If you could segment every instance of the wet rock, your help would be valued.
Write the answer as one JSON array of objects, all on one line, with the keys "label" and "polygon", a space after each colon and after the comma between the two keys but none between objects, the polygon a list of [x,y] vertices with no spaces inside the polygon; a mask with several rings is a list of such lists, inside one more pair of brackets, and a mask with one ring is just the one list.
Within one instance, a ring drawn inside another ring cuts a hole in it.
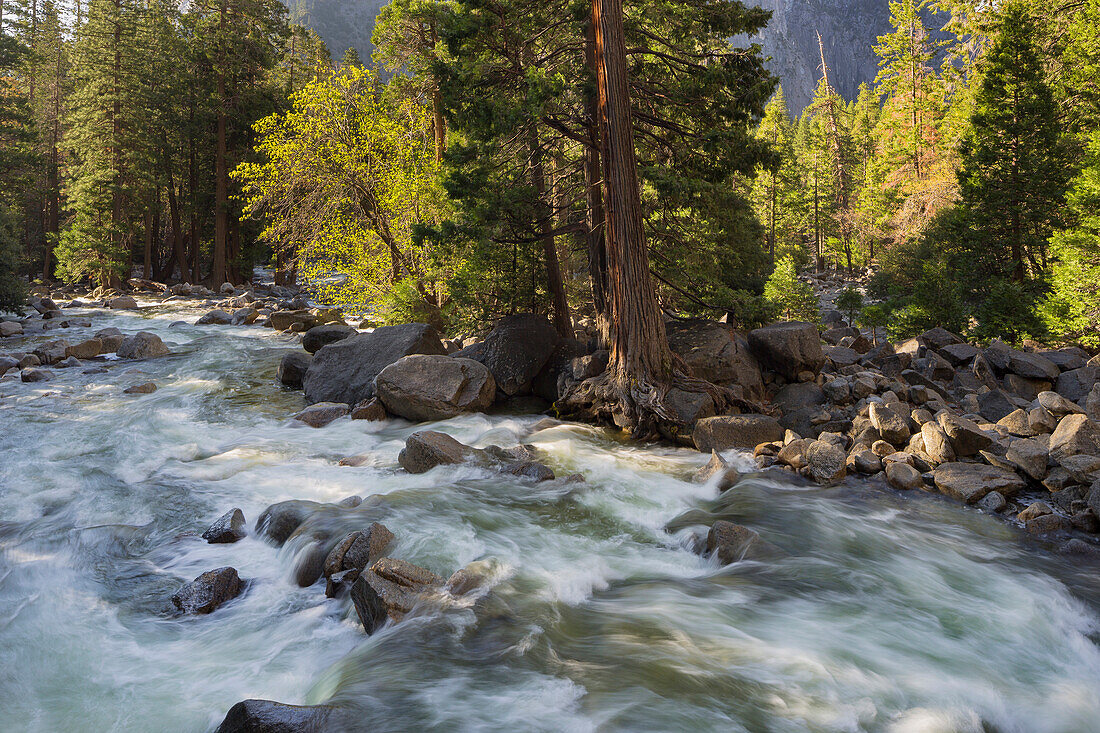
[{"label": "wet rock", "polygon": [[157,385],[152,382],[144,382],[146,383],[135,384],[123,389],[123,393],[128,394],[149,394],[155,392],[157,389]]},{"label": "wet rock", "polygon": [[445,351],[435,329],[427,324],[405,324],[379,328],[371,333],[362,333],[324,346],[316,352],[303,380],[306,399],[310,402],[339,402],[351,405],[357,404],[374,396],[374,380],[383,369],[403,357],[412,354],[432,354],[443,355]]},{"label": "wet rock", "polygon": [[784,433],[784,429],[775,418],[764,415],[747,415],[719,416],[700,419],[696,424],[692,434],[693,441],[697,449],[704,452],[722,451],[734,448],[749,450],[761,443],[782,440]]},{"label": "wet rock", "polygon": [[706,554],[717,557],[721,565],[726,565],[743,560],[763,559],[775,553],[772,547],[761,538],[759,534],[752,529],[723,520],[718,520],[711,527],[707,535]]},{"label": "wet rock", "polygon": [[1071,520],[1064,516],[1056,514],[1047,514],[1028,520],[1025,524],[1025,529],[1029,534],[1036,535],[1042,535],[1069,531],[1073,526]]},{"label": "wet rock", "polygon": [[169,350],[160,337],[153,333],[142,331],[124,339],[117,349],[117,354],[120,358],[139,359],[152,358],[167,355]]},{"label": "wet rock", "polygon": [[53,373],[45,369],[29,368],[21,370],[20,377],[22,382],[29,383],[33,383],[49,381],[53,378]]},{"label": "wet rock", "polygon": [[940,465],[933,471],[933,480],[938,490],[943,494],[969,504],[975,503],[992,491],[996,491],[1009,498],[1014,497],[1025,488],[1025,482],[1015,472],[994,466],[979,464],[953,462]]},{"label": "wet rock", "polygon": [[835,444],[821,440],[815,440],[806,448],[805,457],[805,467],[808,477],[820,484],[829,484],[843,479],[846,474],[846,456],[843,450]]},{"label": "wet rock", "polygon": [[388,620],[400,622],[425,593],[442,584],[443,579],[426,569],[396,558],[381,558],[361,574],[351,588],[352,601],[367,634],[372,634]]},{"label": "wet rock", "polygon": [[1049,451],[1052,458],[1061,464],[1063,458],[1074,455],[1100,455],[1100,425],[1088,419],[1087,415],[1071,414],[1062,418],[1050,438]]},{"label": "wet rock", "polygon": [[975,504],[977,507],[989,513],[1000,513],[1007,505],[1007,501],[1003,495],[997,491],[991,491]]},{"label": "wet rock", "polygon": [[534,479],[536,483],[555,479],[555,473],[548,467],[543,464],[533,461],[526,461],[505,466],[502,471],[514,475]]},{"label": "wet rock", "polygon": [[939,425],[950,440],[953,450],[957,456],[966,457],[977,455],[979,451],[985,449],[992,443],[992,439],[987,435],[972,421],[952,414],[948,412],[941,412],[937,417]]},{"label": "wet rock", "polygon": [[388,412],[413,421],[430,421],[447,419],[466,412],[486,411],[492,404],[496,393],[496,384],[488,368],[480,363],[469,359],[436,355],[409,355],[382,369],[375,381],[376,394]]},{"label": "wet rock", "polygon": [[230,709],[215,733],[321,733],[330,729],[334,711],[332,707],[323,705],[311,706],[300,706],[259,699],[248,699],[236,704]]},{"label": "wet rock", "polygon": [[789,322],[770,325],[750,332],[749,341],[750,348],[761,364],[792,381],[797,380],[799,372],[808,371],[816,374],[825,362],[818,330],[814,324],[796,322]]},{"label": "wet rock", "polygon": [[301,389],[303,385],[303,379],[312,359],[311,355],[300,351],[292,351],[285,354],[280,361],[276,374],[276,379],[285,386],[295,389]]},{"label": "wet rock", "polygon": [[100,355],[103,351],[103,343],[97,337],[83,341],[78,344],[68,346],[65,350],[66,356],[81,359],[90,359]]},{"label": "wet rock", "polygon": [[203,539],[212,544],[221,544],[234,543],[245,537],[247,533],[245,529],[245,518],[241,509],[234,508],[223,515],[208,527],[202,534]]},{"label": "wet rock", "polygon": [[138,304],[134,298],[130,296],[120,296],[110,299],[107,303],[109,308],[112,309],[136,310],[139,308]]},{"label": "wet rock", "polygon": [[716,451],[712,451],[710,460],[694,474],[693,479],[696,483],[706,483],[717,476],[717,487],[720,493],[730,488],[740,479],[740,473],[733,467]]},{"label": "wet rock", "polygon": [[450,436],[436,431],[422,431],[413,434],[407,439],[405,447],[400,453],[398,459],[401,466],[410,473],[416,474],[423,473],[439,465],[450,465],[462,463],[476,453],[474,449],[461,443]]},{"label": "wet rock", "polygon": [[350,410],[349,406],[344,403],[321,402],[309,406],[294,416],[294,419],[315,428],[320,428],[325,426],[337,419],[346,416]]},{"label": "wet rock", "polygon": [[228,325],[232,323],[233,317],[228,313],[223,310],[216,309],[208,312],[201,317],[196,321],[196,325]]},{"label": "wet rock", "polygon": [[269,539],[277,545],[281,546],[301,525],[307,518],[318,510],[321,505],[315,502],[299,500],[289,500],[271,505],[261,513],[256,522],[256,533]]},{"label": "wet rock", "polygon": [[351,411],[350,416],[352,420],[383,421],[387,419],[387,414],[385,408],[379,399],[376,397],[357,404]]},{"label": "wet rock", "polygon": [[312,542],[298,553],[295,561],[294,574],[295,581],[298,586],[303,588],[310,587],[321,578],[323,569],[327,554],[322,542]]},{"label": "wet rock", "polygon": [[455,357],[472,359],[485,365],[491,373],[502,396],[512,396],[529,392],[533,381],[550,359],[562,339],[544,316],[530,314],[519,314],[503,318],[482,343],[455,353]]},{"label": "wet rock", "polygon": [[1017,515],[1017,520],[1025,523],[1032,519],[1042,516],[1052,514],[1053,510],[1046,502],[1038,501],[1032,503]]},{"label": "wet rock", "polygon": [[313,354],[326,345],[337,342],[356,335],[356,329],[348,325],[337,323],[330,323],[315,326],[306,331],[302,338],[302,346],[308,353]]},{"label": "wet rock", "polygon": [[924,489],[924,483],[921,473],[907,463],[895,461],[885,463],[886,478],[890,486],[900,490],[910,491]]},{"label": "wet rock", "polygon": [[[323,571],[326,578],[345,571],[361,571],[370,564],[384,556],[386,550],[394,538],[393,533],[381,523],[373,523],[365,530],[352,532],[345,536],[328,554],[324,561]],[[349,582],[355,578],[348,578]]]},{"label": "wet rock", "polygon": [[209,614],[225,603],[239,595],[243,586],[236,569],[231,567],[224,567],[209,571],[198,576],[190,583],[182,587],[171,599],[176,608],[186,614]]}]

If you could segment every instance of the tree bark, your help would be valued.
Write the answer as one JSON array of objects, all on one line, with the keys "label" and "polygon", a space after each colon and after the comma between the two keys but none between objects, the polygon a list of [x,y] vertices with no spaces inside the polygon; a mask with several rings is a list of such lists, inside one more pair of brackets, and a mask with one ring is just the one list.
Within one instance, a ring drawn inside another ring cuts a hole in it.
[{"label": "tree bark", "polygon": [[[600,338],[603,345],[607,342],[609,329],[607,295],[608,288],[607,265],[607,253],[605,239],[605,213],[603,203],[600,157],[601,143],[600,137],[598,92],[587,96],[585,100],[586,130],[588,141],[584,148],[584,167],[586,194],[586,240],[589,270]],[[589,23],[586,33],[585,46],[586,62],[593,80],[597,79],[594,23]]]},{"label": "tree bark", "polygon": [[224,53],[226,2],[223,0],[220,5],[219,16],[219,44],[217,82],[217,132],[215,170],[215,231],[211,277],[211,287],[217,290],[226,279],[226,258],[228,229],[227,116],[226,110],[228,100],[224,69],[225,61]]},{"label": "tree bark", "polygon": [[553,231],[553,206],[547,200],[547,189],[545,175],[544,153],[541,147],[536,123],[532,122],[528,134],[528,145],[532,163],[531,176],[537,199],[541,209],[538,223],[539,235],[543,250],[546,270],[547,286],[552,302],[552,322],[556,331],[563,337],[572,338],[574,334]]}]

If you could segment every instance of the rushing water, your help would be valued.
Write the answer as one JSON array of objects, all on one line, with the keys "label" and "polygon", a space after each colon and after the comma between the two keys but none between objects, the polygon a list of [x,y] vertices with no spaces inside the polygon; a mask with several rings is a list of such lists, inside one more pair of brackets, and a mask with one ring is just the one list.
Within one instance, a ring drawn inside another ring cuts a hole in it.
[{"label": "rushing water", "polygon": [[[106,375],[56,368],[54,382],[22,385],[12,373],[0,380],[0,731],[203,731],[215,727],[232,703],[251,697],[351,707],[365,730],[717,731],[1078,732],[1100,731],[1099,585],[1096,572],[1024,543],[1014,529],[992,518],[928,495],[903,496],[864,483],[824,490],[769,477],[747,479],[722,498],[688,478],[706,457],[692,451],[625,444],[587,426],[562,425],[536,430],[537,417],[468,416],[433,426],[474,445],[533,443],[559,475],[582,473],[586,482],[533,484],[471,468],[441,468],[416,477],[397,469],[396,456],[413,424],[339,421],[319,431],[287,423],[302,399],[272,381],[278,357],[297,344],[262,328],[168,326],[182,311],[156,307],[140,313],[93,314],[94,328],[49,333],[70,338],[108,326],[158,332],[174,355],[144,362],[110,362]],[[476,561],[491,580],[491,592],[424,612],[366,638],[348,600],[326,600],[322,585],[300,590],[291,578],[296,542],[277,550],[253,536],[233,545],[207,545],[196,535],[228,508],[240,506],[251,524],[266,505],[289,498],[333,502],[352,494],[381,496],[356,510],[332,508],[321,520],[351,530],[380,519],[398,536],[390,553],[444,574]],[[780,559],[722,567],[691,552],[693,526],[669,535],[665,524],[685,512],[748,524],[784,551]],[[233,564],[250,583],[245,594],[208,617],[174,616],[169,599],[179,586],[205,570]],[[152,395],[123,395],[120,387],[152,379],[161,387]],[[364,467],[340,467],[340,457],[369,454]]]}]

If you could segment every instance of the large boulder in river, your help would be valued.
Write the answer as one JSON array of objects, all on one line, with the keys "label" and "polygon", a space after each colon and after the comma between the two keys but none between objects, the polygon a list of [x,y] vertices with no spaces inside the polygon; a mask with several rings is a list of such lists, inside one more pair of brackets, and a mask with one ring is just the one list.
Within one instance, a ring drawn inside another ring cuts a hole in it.
[{"label": "large boulder in river", "polygon": [[757,532],[749,528],[724,520],[718,520],[711,527],[707,535],[706,546],[707,554],[716,557],[721,565],[726,565],[743,560],[763,559],[774,554],[774,548],[760,537]]},{"label": "large boulder in river", "polygon": [[749,332],[749,344],[754,354],[764,366],[792,381],[796,379],[801,372],[817,373],[825,362],[819,332],[813,324],[798,322],[785,322],[771,325]]},{"label": "large boulder in river", "polygon": [[197,614],[209,614],[228,601],[238,596],[244,587],[235,568],[223,567],[205,572],[183,587],[172,598],[173,603],[182,613]]},{"label": "large boulder in river", "polygon": [[333,729],[332,720],[334,709],[328,705],[301,706],[260,699],[248,699],[236,704],[230,709],[215,733],[319,733]]},{"label": "large boulder in river", "polygon": [[412,354],[445,354],[445,350],[436,330],[431,325],[410,323],[401,325],[381,327],[370,333],[359,334],[324,346],[316,352],[303,380],[306,400],[311,403],[322,402],[339,402],[354,405],[374,396],[374,380],[383,369],[403,357]]},{"label": "large boulder in river", "polygon": [[261,513],[256,522],[256,532],[280,546],[298,529],[305,520],[323,506],[316,502],[301,500],[288,500],[271,505]]},{"label": "large boulder in river", "polygon": [[[375,522],[364,531],[354,531],[345,536],[328,554],[323,565],[323,573],[326,578],[345,571],[359,572],[373,562],[381,558],[394,538],[393,534],[385,525]],[[349,578],[346,582],[352,582],[356,578]]]},{"label": "large boulder in river", "polygon": [[670,323],[667,327],[669,346],[677,354],[682,357],[694,376],[716,384],[737,384],[743,388],[746,397],[759,399],[763,392],[763,382],[759,364],[751,352],[747,341],[735,331],[724,324],[711,321],[695,320]]},{"label": "large boulder in river", "polygon": [[302,343],[304,350],[311,354],[315,353],[324,346],[340,341],[355,335],[357,331],[351,326],[340,323],[328,323],[317,325],[305,332],[302,338]]},{"label": "large boulder in river", "polygon": [[367,633],[371,634],[389,620],[399,622],[408,613],[423,594],[435,587],[442,585],[444,579],[429,570],[395,558],[382,558],[361,574],[352,587],[351,596],[358,615]]},{"label": "large boulder in river", "polygon": [[375,379],[375,392],[389,413],[414,421],[442,420],[467,412],[484,411],[492,405],[496,391],[495,380],[486,366],[470,359],[418,354],[404,357],[383,369]]},{"label": "large boulder in river", "polygon": [[475,453],[475,449],[465,445],[447,434],[434,431],[421,431],[413,434],[407,439],[405,447],[400,453],[398,459],[400,465],[407,471],[414,474],[423,473],[439,465],[450,465],[462,463]]},{"label": "large boulder in river", "polygon": [[453,358],[468,358],[484,364],[494,376],[497,388],[503,395],[512,396],[530,391],[532,382],[548,362],[561,341],[561,337],[544,316],[529,314],[519,314],[503,318],[484,341],[452,354]]},{"label": "large boulder in river", "polygon": [[245,518],[241,509],[234,508],[223,515],[206,529],[201,537],[211,544],[222,544],[235,543],[247,535],[245,528]]},{"label": "large boulder in river", "polygon": [[995,466],[971,463],[952,462],[942,464],[933,471],[933,480],[937,489],[943,494],[972,505],[991,492],[995,491],[1006,497],[1012,498],[1025,488],[1026,482],[1013,471]]},{"label": "large boulder in river", "polygon": [[169,354],[169,349],[157,335],[146,331],[142,331],[124,339],[117,350],[117,354],[120,358],[141,359],[163,356]]},{"label": "large boulder in river", "polygon": [[766,415],[749,414],[745,415],[718,416],[701,419],[696,423],[692,436],[696,448],[702,452],[721,451],[733,448],[750,450],[763,443],[781,440],[784,435],[784,429],[775,418]]},{"label": "large boulder in river", "polygon": [[138,304],[134,298],[130,296],[119,296],[108,301],[108,307],[112,309],[136,310],[139,308]]},{"label": "large boulder in river", "polygon": [[280,361],[276,374],[276,379],[285,386],[295,389],[301,389],[303,385],[303,380],[312,360],[311,355],[300,351],[292,351],[285,354]]}]

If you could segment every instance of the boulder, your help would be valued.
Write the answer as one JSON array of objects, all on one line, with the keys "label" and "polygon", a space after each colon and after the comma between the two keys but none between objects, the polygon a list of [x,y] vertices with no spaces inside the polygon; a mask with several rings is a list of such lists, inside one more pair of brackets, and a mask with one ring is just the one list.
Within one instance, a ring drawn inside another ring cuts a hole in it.
[{"label": "boulder", "polygon": [[260,699],[247,699],[232,706],[214,733],[320,733],[332,729],[333,708],[327,705],[301,706]]},{"label": "boulder", "polygon": [[235,568],[223,567],[203,573],[181,588],[171,599],[176,608],[186,614],[209,614],[225,603],[238,596],[243,589],[243,585]]},{"label": "boulder", "polygon": [[1025,529],[1029,534],[1036,535],[1042,535],[1063,532],[1067,532],[1073,528],[1073,523],[1069,518],[1058,514],[1051,513],[1035,517],[1029,520],[1025,524]]},{"label": "boulder", "polygon": [[1045,391],[1037,394],[1037,399],[1040,405],[1054,416],[1060,418],[1070,414],[1085,414],[1085,410],[1065,397],[1053,391]]},{"label": "boulder", "polygon": [[1011,441],[1004,457],[1020,468],[1025,473],[1033,479],[1040,482],[1046,476],[1049,455],[1045,441],[1033,438],[1016,438]]},{"label": "boulder", "polygon": [[947,434],[937,422],[931,421],[922,424],[921,433],[924,445],[924,451],[933,463],[938,464],[951,462],[955,460],[956,454]]},{"label": "boulder", "polygon": [[103,342],[97,338],[92,338],[73,345],[68,346],[65,350],[66,356],[81,359],[90,359],[100,355],[103,351]]},{"label": "boulder", "polygon": [[296,330],[301,331],[307,331],[318,323],[318,317],[306,309],[277,311],[270,314],[268,318],[267,325],[278,331]]},{"label": "boulder", "polygon": [[993,389],[988,392],[978,395],[979,414],[991,422],[998,421],[1017,409],[1016,405],[1002,389]]},{"label": "boulder", "polygon": [[972,421],[944,411],[937,416],[938,422],[943,431],[949,437],[956,456],[967,457],[976,455],[979,451],[984,449],[992,443],[992,439],[987,435]]},{"label": "boulder", "polygon": [[[532,381],[531,390],[534,396],[550,403],[556,402],[566,391],[568,387],[575,381],[573,367],[574,360],[589,355],[588,345],[575,338],[563,338],[555,348],[550,357]],[[513,400],[512,405],[519,404]]]},{"label": "boulder", "polygon": [[861,357],[859,353],[853,349],[839,346],[827,346],[823,348],[823,353],[828,360],[837,368],[841,368],[859,363]]},{"label": "boulder", "polygon": [[388,620],[399,623],[413,607],[422,595],[443,583],[443,579],[430,571],[402,560],[382,557],[360,575],[351,588],[351,597],[358,615],[367,634],[372,634]]},{"label": "boulder", "polygon": [[196,321],[196,325],[227,325],[231,324],[233,320],[233,316],[223,310],[216,309],[208,312],[201,317]]},{"label": "boulder", "polygon": [[443,420],[467,412],[485,411],[492,405],[496,392],[496,384],[488,368],[478,362],[469,359],[435,355],[411,355],[402,358],[382,370],[375,380],[376,395],[388,412],[413,421]]},{"label": "boulder", "polygon": [[873,475],[883,470],[883,465],[882,458],[870,449],[865,449],[849,456],[849,462],[852,468],[859,473],[867,475]]},{"label": "boulder", "polygon": [[741,478],[738,470],[730,465],[717,451],[712,451],[710,461],[694,473],[693,480],[697,483],[707,483],[717,476],[717,488],[721,492],[731,488]]},{"label": "boulder", "polygon": [[996,491],[992,491],[976,503],[977,507],[985,511],[992,513],[997,513],[1004,509],[1007,505],[1007,500],[1003,495]]},{"label": "boulder", "polygon": [[245,528],[245,518],[241,509],[234,508],[223,515],[208,527],[202,534],[203,539],[212,544],[220,544],[235,543],[247,535]]},{"label": "boulder", "polygon": [[294,416],[294,419],[315,428],[322,428],[338,418],[346,416],[350,411],[349,405],[341,402],[321,402],[309,406]]},{"label": "boulder", "polygon": [[356,329],[351,326],[340,323],[328,323],[315,326],[304,333],[302,340],[302,345],[306,352],[313,354],[326,345],[337,342],[356,335]]},{"label": "boulder", "polygon": [[980,352],[978,348],[966,343],[955,343],[946,345],[937,349],[938,353],[954,366],[963,366],[970,363]]},{"label": "boulder", "polygon": [[286,352],[280,361],[276,374],[276,379],[285,386],[295,389],[301,389],[303,385],[303,380],[313,357],[309,354],[299,351]]},{"label": "boulder", "polygon": [[141,359],[163,356],[169,354],[169,350],[160,337],[152,333],[143,331],[125,338],[117,348],[117,354],[120,358]]},{"label": "boulder", "polygon": [[969,504],[974,504],[992,491],[996,491],[1006,497],[1012,498],[1025,488],[1025,481],[1012,471],[998,467],[981,464],[952,462],[939,465],[933,472],[933,480],[938,490],[943,494]]},{"label": "boulder", "polygon": [[904,462],[898,461],[892,461],[885,464],[886,479],[889,485],[900,490],[911,491],[924,489],[924,482],[921,473],[915,468]]},{"label": "boulder", "polygon": [[9,321],[0,321],[0,337],[10,337],[24,334],[23,333],[23,327],[21,323]]},{"label": "boulder", "polygon": [[805,450],[805,471],[809,478],[820,484],[829,484],[843,479],[846,474],[846,456],[843,449],[832,443],[824,440],[815,440]]},{"label": "boulder", "polygon": [[1025,378],[1052,381],[1057,380],[1061,371],[1054,363],[1039,354],[1011,349],[1006,370]]},{"label": "boulder", "polygon": [[434,431],[422,431],[413,434],[407,439],[405,447],[399,454],[398,461],[403,468],[410,473],[416,474],[423,473],[439,465],[450,465],[462,463],[475,454],[475,449],[465,445],[446,434]]},{"label": "boulder", "polygon": [[53,373],[48,370],[33,368],[26,368],[21,371],[20,376],[22,382],[27,383],[32,383],[50,381],[53,377]]},{"label": "boulder", "polygon": [[258,310],[252,306],[235,309],[232,315],[232,325],[251,325],[256,322],[260,314]]},{"label": "boulder", "polygon": [[816,374],[825,362],[818,330],[814,324],[796,322],[784,322],[770,325],[750,332],[749,337],[750,348],[762,365],[792,381],[798,378],[799,373],[807,371]]},{"label": "boulder", "polygon": [[111,299],[107,302],[108,308],[113,309],[137,310],[139,308],[138,304],[134,298],[130,296],[120,296]]},{"label": "boulder", "polygon": [[765,415],[750,414],[746,415],[718,416],[698,420],[692,434],[693,441],[697,449],[704,452],[722,451],[734,448],[750,450],[761,443],[782,440],[784,433],[784,429],[775,418]]},{"label": "boulder", "polygon": [[1085,398],[1098,382],[1100,375],[1100,368],[1093,366],[1087,366],[1080,368],[1063,372],[1058,378],[1055,384],[1054,391],[1070,401],[1077,402]]},{"label": "boulder", "polygon": [[135,384],[123,389],[123,393],[128,394],[150,394],[154,392],[158,389],[156,384],[152,382],[147,382],[143,383]]},{"label": "boulder", "polygon": [[1017,515],[1017,520],[1025,523],[1030,520],[1037,517],[1054,513],[1047,503],[1042,501],[1035,501]]},{"label": "boulder", "polygon": [[1085,455],[1100,456],[1100,425],[1081,414],[1071,414],[1062,418],[1050,438],[1049,449],[1051,458],[1059,462],[1066,457],[1084,454]]},{"label": "boulder", "polygon": [[751,352],[747,341],[727,325],[711,321],[696,320],[670,323],[667,327],[669,346],[677,354],[682,357],[694,376],[716,384],[736,384],[742,386],[747,397],[758,400],[763,394],[763,382],[758,362]]},{"label": "boulder", "polygon": [[1027,412],[1021,409],[1017,409],[997,422],[997,425],[1004,428],[1011,435],[1019,437],[1032,437],[1036,432],[1031,428]]},{"label": "boulder", "polygon": [[379,400],[375,397],[358,404],[351,410],[350,416],[352,420],[383,421],[387,419],[387,414],[385,408]]},{"label": "boulder", "polygon": [[717,558],[721,565],[726,565],[743,560],[761,559],[774,554],[773,549],[752,529],[724,520],[718,520],[711,527],[707,535],[706,553]]},{"label": "boulder", "polygon": [[[345,536],[328,554],[324,562],[323,573],[326,578],[345,571],[361,571],[370,564],[384,556],[385,551],[394,538],[393,533],[381,523],[373,523],[365,530],[352,532]],[[352,582],[355,578],[348,578],[346,582]]]},{"label": "boulder", "polygon": [[262,512],[256,521],[256,533],[269,539],[280,547],[301,525],[304,521],[322,506],[316,502],[300,500],[288,500],[271,505]]},{"label": "boulder", "polygon": [[296,555],[293,571],[295,582],[299,587],[306,588],[311,586],[321,578],[325,561],[327,554],[324,546],[319,540],[310,543]]},{"label": "boulder", "polygon": [[899,414],[882,403],[872,402],[869,406],[869,416],[873,425],[879,432],[883,439],[896,446],[904,445],[909,439],[910,433],[907,416]]},{"label": "boulder", "polygon": [[412,354],[434,354],[443,355],[445,351],[435,329],[427,324],[406,324],[379,328],[371,333],[362,333],[324,346],[316,352],[302,381],[307,402],[338,402],[354,405],[374,396],[374,380],[383,369],[403,357]]},{"label": "boulder", "polygon": [[524,461],[503,466],[502,472],[526,478],[534,479],[535,483],[554,479],[555,475],[552,469],[541,463],[534,461]]},{"label": "boulder", "polygon": [[483,342],[455,353],[454,357],[472,359],[485,365],[492,374],[501,395],[512,396],[530,391],[531,383],[550,359],[561,340],[561,336],[557,333],[544,316],[529,314],[519,314],[503,318]]}]

